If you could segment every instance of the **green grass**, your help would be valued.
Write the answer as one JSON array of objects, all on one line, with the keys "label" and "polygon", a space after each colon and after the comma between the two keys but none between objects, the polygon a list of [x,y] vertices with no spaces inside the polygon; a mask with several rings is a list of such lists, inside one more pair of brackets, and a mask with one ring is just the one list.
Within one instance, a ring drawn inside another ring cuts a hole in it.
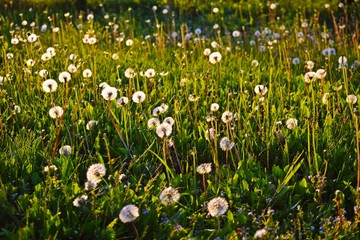
[{"label": "green grass", "polygon": [[[280,1],[273,11],[264,1],[232,2],[175,1],[174,13],[163,14],[164,2],[151,2],[146,5],[127,3],[116,5],[110,0],[101,6],[89,2],[86,13],[68,6],[60,12],[55,5],[32,5],[30,1],[19,8],[8,5],[8,10],[1,15],[0,62],[0,177],[0,239],[135,239],[232,239],[253,238],[265,229],[265,239],[355,238],[359,233],[359,195],[356,190],[358,182],[358,102],[348,103],[347,98],[349,94],[359,95],[359,50],[357,21],[359,2],[339,8],[336,1],[330,2],[330,9],[325,8],[325,1],[288,8],[286,1]],[[148,120],[155,117],[162,123],[166,117],[172,117],[175,122],[169,135],[163,138],[148,126]],[[98,162],[107,169],[94,189],[86,190],[88,168]],[[103,99],[100,83],[105,83],[117,89],[117,99],[123,96],[129,98],[129,103],[120,107],[112,100]],[[229,203],[225,215],[216,217],[209,214],[208,201],[221,196]],[[139,207],[139,217],[131,223],[123,223],[119,218],[120,211],[129,203]],[[306,84],[304,75],[309,71],[306,62],[312,60],[316,66],[311,70],[326,69],[326,77]],[[164,205],[159,195],[169,185],[179,191],[180,199],[172,205]],[[71,64],[77,65],[77,70],[66,84],[59,81],[59,75]],[[41,84],[47,79],[54,79],[58,84],[56,91],[46,94]],[[206,48],[221,54],[221,60],[213,65],[203,53]],[[212,173],[201,175],[196,170],[201,163],[212,163]],[[62,106],[64,114],[54,120],[48,114],[53,106]],[[131,97],[138,91],[143,91],[147,97],[142,103],[135,103]],[[42,57],[49,47],[55,48],[55,55],[45,62]],[[165,103],[169,108],[164,112],[154,117],[153,109]],[[72,147],[71,155],[61,155],[59,149],[67,144]],[[84,43],[83,39],[86,34],[97,39],[95,44]],[[79,208],[73,201],[83,195],[88,197]],[[153,68],[156,73],[153,77],[142,76],[141,72]],[[229,122],[222,120],[224,111],[232,112],[233,118]],[[347,67],[339,67],[339,56],[347,56]],[[126,78],[125,71],[131,67],[136,73],[135,78]],[[258,84],[266,86],[267,92],[262,95],[256,93]],[[321,53],[328,48],[337,49],[334,55],[325,56]],[[297,119],[297,125],[293,128],[286,125],[289,118]],[[34,32],[38,37],[34,44],[25,40]],[[234,144],[223,151],[223,137]],[[44,79],[38,74],[44,68],[49,73]],[[91,69],[92,77],[82,76],[85,69]],[[210,111],[212,103],[219,104],[219,111]],[[90,130],[86,127],[90,120],[98,121]],[[207,133],[212,128],[216,133],[213,140]],[[234,30],[240,31],[239,38],[232,35]],[[92,11],[95,20],[86,20]],[[329,96],[326,105],[323,97],[327,92]],[[125,42],[130,39],[134,42],[130,47]],[[151,9],[154,4],[158,5],[156,12]],[[54,165],[56,170],[44,171]],[[218,13],[213,12],[214,7],[220,8]],[[45,23],[47,31],[40,31]],[[296,57],[301,63],[293,64]],[[198,27],[202,33],[194,33]],[[14,38],[20,42],[14,45]]]}]

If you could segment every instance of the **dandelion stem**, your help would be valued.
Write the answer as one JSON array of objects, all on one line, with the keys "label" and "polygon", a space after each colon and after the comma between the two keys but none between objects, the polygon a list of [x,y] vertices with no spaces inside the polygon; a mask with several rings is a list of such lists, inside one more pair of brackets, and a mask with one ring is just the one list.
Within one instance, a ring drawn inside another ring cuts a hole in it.
[{"label": "dandelion stem", "polygon": [[205,174],[202,174],[202,178],[204,191],[205,195],[206,201],[208,200],[207,195],[206,187]]},{"label": "dandelion stem", "polygon": [[135,231],[136,237],[136,239],[139,239],[139,234],[137,229],[133,221],[132,224],[132,225]]},{"label": "dandelion stem", "polygon": [[115,122],[113,118],[110,106],[110,98],[108,101],[108,109],[109,117],[120,138],[125,148],[129,153],[130,157],[133,158],[133,157],[130,150],[125,142],[123,137],[121,133],[119,128]]},{"label": "dandelion stem", "polygon": [[64,118],[67,105],[69,91],[68,90],[68,83],[66,80],[65,85],[65,91],[66,93],[65,100],[63,108],[63,113],[60,119],[59,123],[57,127],[57,131],[56,138],[52,153],[52,159],[54,158],[56,151],[59,139],[60,136],[62,123]]},{"label": "dandelion stem", "polygon": [[218,226],[216,234],[217,236],[220,230],[220,224],[221,226],[220,222],[220,218],[221,217],[217,216],[218,222]]},{"label": "dandelion stem", "polygon": [[360,181],[360,149],[359,138],[359,134],[358,119],[356,115],[354,114],[355,125],[356,137],[356,142],[357,156],[358,160],[357,177],[357,192],[359,195]]}]

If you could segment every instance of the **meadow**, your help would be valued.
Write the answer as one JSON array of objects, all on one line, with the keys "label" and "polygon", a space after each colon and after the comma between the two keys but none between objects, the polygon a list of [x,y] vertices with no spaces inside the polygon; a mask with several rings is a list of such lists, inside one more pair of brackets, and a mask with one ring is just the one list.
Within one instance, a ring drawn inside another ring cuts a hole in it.
[{"label": "meadow", "polygon": [[356,1],[303,1],[301,6],[294,1],[197,1],[175,0],[170,7],[166,1],[89,1],[86,10],[75,9],[75,0],[50,2],[28,0],[22,5],[14,6],[12,2],[4,0],[0,11],[0,239],[343,239],[356,239],[360,234],[360,163],[359,114],[360,56],[359,29],[360,2]]}]

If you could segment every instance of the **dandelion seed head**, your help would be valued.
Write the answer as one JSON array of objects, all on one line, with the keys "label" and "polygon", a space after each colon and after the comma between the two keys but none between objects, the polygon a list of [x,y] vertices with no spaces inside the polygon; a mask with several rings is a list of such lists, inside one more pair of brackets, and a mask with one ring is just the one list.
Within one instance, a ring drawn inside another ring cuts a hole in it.
[{"label": "dandelion seed head", "polygon": [[209,48],[205,48],[203,52],[203,53],[205,56],[209,56],[211,54],[211,50]]},{"label": "dandelion seed head", "polygon": [[233,113],[229,111],[225,111],[225,113],[224,111],[221,118],[224,123],[228,123],[232,121],[233,119]]},{"label": "dandelion seed head", "polygon": [[257,230],[254,236],[254,239],[265,239],[265,238],[267,234],[267,230],[264,228],[265,229]]},{"label": "dandelion seed head", "polygon": [[92,71],[89,69],[85,69],[82,74],[84,78],[91,78],[92,74]]},{"label": "dandelion seed head", "polygon": [[346,98],[346,102],[350,104],[355,104],[357,101],[357,96],[352,94],[348,95]]},{"label": "dandelion seed head", "polygon": [[132,96],[132,100],[136,103],[143,103],[141,102],[145,101],[146,96],[144,92],[142,91],[139,91],[135,92]]},{"label": "dandelion seed head", "polygon": [[288,129],[292,129],[298,126],[298,120],[294,118],[290,118],[286,121],[286,125]]},{"label": "dandelion seed head", "polygon": [[115,87],[107,86],[105,87],[104,87],[101,93],[102,97],[106,100],[112,100],[116,99],[117,95],[117,89]]},{"label": "dandelion seed head", "polygon": [[180,194],[177,189],[170,187],[168,187],[163,190],[160,195],[159,198],[161,200],[162,204],[166,205],[170,205],[174,204],[179,201],[180,197]]},{"label": "dandelion seed head", "polygon": [[54,57],[56,54],[55,48],[53,47],[48,47],[46,51],[46,53],[50,54],[50,57]]},{"label": "dandelion seed head", "polygon": [[218,111],[220,106],[218,106],[220,105],[216,103],[212,103],[210,107],[210,109],[213,113],[214,112]]},{"label": "dandelion seed head", "polygon": [[326,75],[326,70],[324,69],[318,69],[316,72],[316,78],[320,79],[324,79]]},{"label": "dandelion seed head", "polygon": [[104,177],[106,173],[106,168],[101,164],[97,163],[92,165],[88,168],[86,176],[87,176],[87,180],[90,182],[94,183],[98,184],[97,183],[101,182],[103,176]]},{"label": "dandelion seed head", "polygon": [[60,155],[67,156],[67,155],[71,155],[72,153],[72,149],[70,145],[66,145],[62,146],[59,150]]},{"label": "dandelion seed head", "polygon": [[97,185],[97,183],[96,182],[88,181],[86,182],[85,183],[85,190],[90,190],[88,191],[95,189]]},{"label": "dandelion seed head", "polygon": [[220,142],[220,148],[224,151],[230,150],[234,147],[235,143],[230,141],[227,137],[223,137]]},{"label": "dandelion seed head", "polygon": [[54,106],[56,107],[52,107],[49,111],[49,114],[51,118],[55,119],[58,118],[62,116],[64,112],[63,108],[59,106]]},{"label": "dandelion seed head", "polygon": [[199,174],[206,174],[211,172],[212,167],[212,163],[202,163],[204,164],[200,164],[197,168],[198,169],[196,169]]},{"label": "dandelion seed head", "polygon": [[80,207],[84,206],[88,197],[87,195],[82,195],[81,197],[77,198],[76,197],[73,201],[73,204],[74,206],[79,208]]},{"label": "dandelion seed head", "polygon": [[118,108],[122,107],[128,104],[129,103],[129,99],[128,98],[123,96],[124,97],[119,97],[121,98],[117,99],[116,104]]},{"label": "dandelion seed head", "polygon": [[209,201],[207,205],[208,210],[211,216],[221,216],[225,214],[227,212],[228,208],[228,203],[225,199],[221,197],[217,197]]},{"label": "dandelion seed head", "polygon": [[71,80],[71,74],[69,72],[63,71],[65,72],[61,72],[59,75],[59,78],[58,78],[61,83],[65,83]]},{"label": "dandelion seed head", "polygon": [[43,78],[46,78],[48,74],[48,71],[45,69],[43,69],[39,71],[39,76]]},{"label": "dandelion seed head", "polygon": [[258,95],[263,96],[267,93],[268,89],[265,85],[256,85],[254,89],[255,93]]},{"label": "dandelion seed head", "polygon": [[159,125],[160,125],[160,120],[157,118],[150,118],[147,123],[148,128],[150,129],[155,128]]},{"label": "dandelion seed head", "polygon": [[31,34],[27,37],[27,41],[30,43],[32,43],[36,42],[38,38],[36,34],[33,33]]},{"label": "dandelion seed head", "polygon": [[46,80],[42,83],[42,87],[44,91],[44,92],[48,93],[56,91],[58,85],[56,81],[52,79],[48,79]]},{"label": "dandelion seed head", "polygon": [[47,52],[43,54],[42,53],[41,60],[45,62],[51,59],[51,54]]},{"label": "dandelion seed head", "polygon": [[162,122],[164,123],[158,125],[156,128],[156,133],[158,137],[163,138],[171,135],[172,131],[172,126],[169,124],[165,122]]},{"label": "dandelion seed head", "polygon": [[211,129],[207,129],[205,133],[207,135],[205,135],[207,139],[212,141],[213,140],[214,140],[216,132],[214,128],[209,128]]},{"label": "dandelion seed head", "polygon": [[136,76],[136,72],[131,68],[127,68],[125,71],[125,77],[131,79],[135,77]]},{"label": "dandelion seed head", "polygon": [[172,117],[166,117],[163,122],[168,124],[172,126],[174,125],[175,121]]},{"label": "dandelion seed head", "polygon": [[221,61],[222,56],[220,52],[214,52],[209,55],[209,59],[210,63],[215,64]]},{"label": "dandelion seed head", "polygon": [[254,68],[258,66],[259,64],[260,63],[256,60],[252,60],[251,63],[251,67],[255,67]]},{"label": "dandelion seed head", "polygon": [[69,71],[67,72],[73,73],[77,72],[77,68],[76,65],[72,64],[70,64],[67,69]]},{"label": "dandelion seed head", "polygon": [[235,30],[232,32],[232,36],[236,38],[240,36],[241,35],[240,31],[236,30]]},{"label": "dandelion seed head", "polygon": [[139,216],[139,208],[136,206],[131,204],[129,205],[124,206],[120,212],[119,216],[120,220],[124,223],[127,223],[135,221]]},{"label": "dandelion seed head", "polygon": [[293,58],[292,61],[293,64],[296,65],[300,64],[300,59],[296,57],[297,58]]},{"label": "dandelion seed head", "polygon": [[149,78],[153,78],[155,76],[156,72],[154,69],[147,69],[144,74],[145,74],[145,76]]},{"label": "dandelion seed head", "polygon": [[305,72],[304,79],[306,83],[310,83],[316,80],[317,78],[317,74],[314,72],[307,72],[306,74]]},{"label": "dandelion seed head", "polygon": [[133,40],[131,39],[127,39],[125,43],[127,47],[128,46],[132,46],[133,44]]},{"label": "dandelion seed head", "polygon": [[312,61],[307,61],[306,63],[306,67],[310,72],[312,70],[314,66],[314,62]]},{"label": "dandelion seed head", "polygon": [[98,121],[94,120],[91,120],[87,122],[86,127],[87,130],[91,130],[92,128],[98,124]]}]

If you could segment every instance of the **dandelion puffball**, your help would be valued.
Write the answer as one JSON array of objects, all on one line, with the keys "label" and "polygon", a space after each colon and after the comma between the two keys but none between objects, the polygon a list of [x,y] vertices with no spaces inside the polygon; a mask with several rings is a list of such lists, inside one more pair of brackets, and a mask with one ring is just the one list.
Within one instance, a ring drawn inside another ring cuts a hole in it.
[{"label": "dandelion puffball", "polygon": [[97,163],[99,164],[94,164],[89,167],[87,171],[87,179],[89,182],[98,183],[101,181],[102,177],[104,177],[106,173],[106,169],[104,165]]},{"label": "dandelion puffball", "polygon": [[209,59],[210,63],[215,64],[219,62],[220,62],[220,61],[222,57],[221,53],[219,52],[214,52],[209,55]]},{"label": "dandelion puffball", "polygon": [[117,89],[114,87],[113,87],[108,86],[104,87],[101,93],[101,94],[105,100],[112,100],[116,99],[117,95]]},{"label": "dandelion puffball", "polygon": [[56,91],[58,85],[56,81],[52,79],[47,79],[49,80],[45,80],[42,84],[42,87],[44,91],[44,92],[48,93]]},{"label": "dandelion puffball", "polygon": [[177,189],[170,187],[166,188],[165,188],[161,193],[159,197],[162,203],[162,204],[167,205],[171,205],[177,202],[180,198],[180,194]]},{"label": "dandelion puffball", "polygon": [[129,205],[124,206],[120,212],[119,217],[122,222],[125,223],[133,222],[135,220],[139,217],[139,208],[136,206],[131,204]]},{"label": "dandelion puffball", "polygon": [[221,197],[217,197],[209,201],[208,205],[207,206],[209,212],[211,216],[219,216],[223,215],[227,212],[228,208],[228,204],[226,200],[225,199]]}]

